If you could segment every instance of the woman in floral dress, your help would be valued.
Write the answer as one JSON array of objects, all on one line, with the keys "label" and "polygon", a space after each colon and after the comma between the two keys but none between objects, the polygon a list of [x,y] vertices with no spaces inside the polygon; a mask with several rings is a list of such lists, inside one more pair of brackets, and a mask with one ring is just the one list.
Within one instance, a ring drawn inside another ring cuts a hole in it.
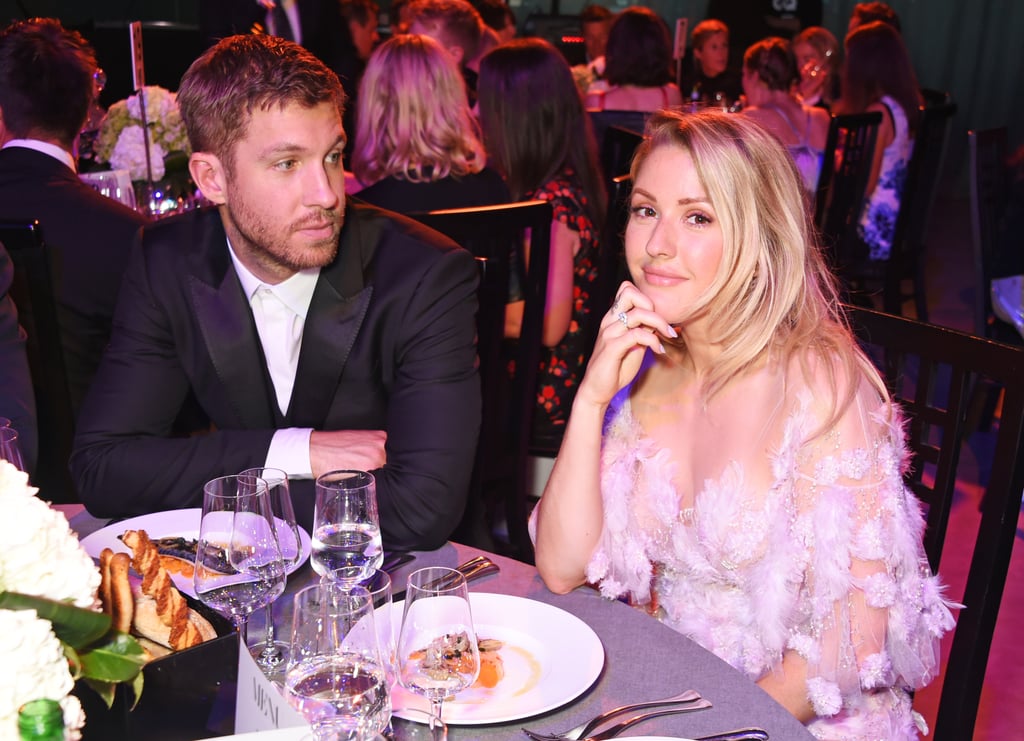
[{"label": "woman in floral dress", "polygon": [[[590,300],[598,279],[599,234],[604,221],[606,199],[591,126],[567,62],[554,47],[539,38],[518,39],[493,49],[480,61],[479,110],[485,145],[492,162],[504,176],[514,200],[539,199],[551,202],[554,212],[543,340],[549,351],[542,359],[534,437],[560,438],[589,349],[588,329],[594,309]],[[506,336],[518,336],[522,315],[522,302],[510,304],[506,316]]]}]

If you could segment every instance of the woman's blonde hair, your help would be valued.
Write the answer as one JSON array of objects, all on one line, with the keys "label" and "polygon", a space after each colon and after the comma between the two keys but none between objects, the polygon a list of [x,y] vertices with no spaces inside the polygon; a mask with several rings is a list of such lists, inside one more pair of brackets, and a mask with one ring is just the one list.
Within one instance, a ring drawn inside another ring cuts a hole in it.
[{"label": "woman's blonde hair", "polygon": [[710,110],[695,115],[663,110],[650,118],[645,139],[638,149],[631,168],[634,181],[649,155],[660,147],[673,146],[687,150],[720,224],[723,238],[723,257],[712,284],[691,310],[690,318],[707,317],[711,341],[724,348],[705,380],[704,395],[708,399],[724,387],[728,382],[766,357],[785,363],[796,357],[809,379],[811,359],[820,359],[830,378],[836,406],[826,428],[844,411],[857,389],[857,379],[866,376],[884,397],[888,396],[878,372],[856,344],[847,325],[835,282],[820,251],[804,198],[800,177],[788,152],[775,137],[750,118]]},{"label": "woman's blonde hair", "polygon": [[451,175],[458,177],[481,171],[487,162],[476,122],[469,108],[464,81],[453,59],[439,43],[426,36],[405,34],[391,38],[374,50],[362,78],[358,100],[357,127],[352,157],[353,171],[362,183],[369,185],[389,176],[413,182],[437,181]]}]

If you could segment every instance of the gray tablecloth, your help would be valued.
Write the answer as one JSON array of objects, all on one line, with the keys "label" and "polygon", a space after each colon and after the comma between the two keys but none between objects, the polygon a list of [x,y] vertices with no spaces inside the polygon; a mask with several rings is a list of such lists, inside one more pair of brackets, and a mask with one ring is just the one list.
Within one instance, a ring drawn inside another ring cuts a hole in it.
[{"label": "gray tablecloth", "polygon": [[[455,741],[475,739],[523,741],[522,725],[544,731],[561,732],[603,711],[627,703],[659,698],[694,688],[713,704],[713,708],[688,714],[657,718],[629,729],[624,736],[656,735],[687,736],[709,734],[747,727],[764,727],[773,741],[805,741],[812,738],[802,725],[751,681],[706,650],[651,617],[620,602],[603,599],[594,590],[582,587],[566,595],[555,595],[547,589],[532,566],[488,553],[501,566],[501,573],[473,582],[470,590],[515,595],[551,604],[579,617],[596,632],[605,650],[604,669],[594,685],[579,697],[556,710],[516,722],[497,725],[450,727],[449,738]],[[432,565],[454,566],[479,552],[461,545],[451,543],[436,551],[418,553],[416,560],[392,575],[396,590],[403,587],[408,573],[415,568]],[[292,593],[318,578],[307,563],[289,578],[288,593]],[[276,626],[290,625],[290,599],[279,599],[273,608]],[[83,536],[101,524],[83,513],[72,518],[72,526]],[[255,642],[263,631],[260,613],[251,618],[250,641]],[[395,729],[402,736],[400,722]]]}]

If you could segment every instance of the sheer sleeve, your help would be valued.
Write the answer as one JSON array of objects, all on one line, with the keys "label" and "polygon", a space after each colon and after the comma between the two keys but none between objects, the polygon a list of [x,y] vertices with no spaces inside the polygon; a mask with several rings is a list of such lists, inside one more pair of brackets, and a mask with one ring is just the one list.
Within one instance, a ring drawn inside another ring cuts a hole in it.
[{"label": "sheer sleeve", "polygon": [[[794,536],[802,545],[806,559],[803,582],[798,592],[788,646],[807,660],[808,695],[818,716],[832,716],[874,690],[890,687],[916,688],[925,685],[939,670],[939,637],[954,624],[937,578],[931,575],[922,547],[923,519],[919,501],[904,487],[902,475],[908,460],[899,408],[878,402],[876,393],[865,384],[849,408],[827,434],[809,437],[805,444],[783,444],[781,449],[792,451],[795,460],[780,459],[776,464],[793,471]],[[810,431],[791,427],[786,434],[803,435]]]}]

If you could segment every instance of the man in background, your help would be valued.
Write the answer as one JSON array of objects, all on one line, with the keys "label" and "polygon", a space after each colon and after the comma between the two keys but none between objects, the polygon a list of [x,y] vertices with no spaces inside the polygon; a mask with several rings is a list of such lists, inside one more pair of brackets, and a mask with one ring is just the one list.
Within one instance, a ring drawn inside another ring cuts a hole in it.
[{"label": "man in background", "polygon": [[430,36],[448,50],[459,66],[465,80],[470,107],[475,106],[481,44],[486,28],[478,11],[466,0],[413,0],[408,7],[410,22],[409,33]]},{"label": "man in background", "polygon": [[13,269],[8,255],[0,243],[0,416],[6,419],[19,434],[19,447],[28,471],[33,471],[36,458],[36,426],[34,394],[25,351],[25,336],[18,323],[17,310],[8,294],[13,278]]},{"label": "man in background", "polygon": [[[131,261],[119,303],[112,340],[86,402],[76,437],[71,467],[83,502],[95,516],[125,516],[200,505],[205,481],[256,466],[284,469],[293,479],[292,496],[301,525],[311,526],[314,503],[312,478],[334,469],[369,470],[375,475],[384,546],[398,550],[433,549],[445,543],[464,511],[480,423],[480,392],[475,343],[477,268],[471,255],[437,233],[385,211],[345,200],[341,154],[346,138],[342,123],[344,96],[338,77],[299,45],[263,34],[226,38],[195,61],[183,78],[177,97],[191,144],[190,172],[215,209],[200,209],[146,228]],[[192,395],[212,424],[208,434],[172,438],[172,422]]]},{"label": "man in background", "polygon": [[109,338],[115,303],[132,242],[139,228],[148,222],[144,216],[101,194],[79,180],[76,171],[75,143],[93,99],[96,62],[93,51],[81,34],[64,29],[56,19],[39,18],[11,23],[0,34],[0,220],[19,222],[39,221],[51,263],[65,365],[73,410],[78,411]]}]

